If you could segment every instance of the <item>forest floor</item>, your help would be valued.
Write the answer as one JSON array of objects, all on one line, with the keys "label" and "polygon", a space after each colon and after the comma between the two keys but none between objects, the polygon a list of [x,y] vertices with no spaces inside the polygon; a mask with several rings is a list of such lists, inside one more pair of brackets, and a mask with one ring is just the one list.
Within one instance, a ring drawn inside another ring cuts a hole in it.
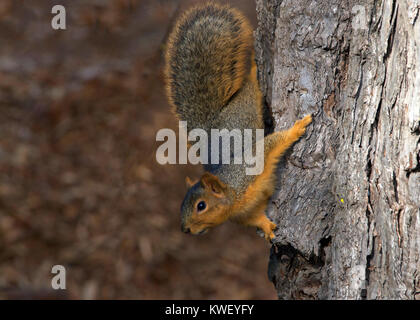
[{"label": "forest floor", "polygon": [[[177,123],[169,110],[165,95],[162,71],[164,42],[175,16],[194,1],[118,0],[96,1],[75,0],[65,3],[67,14],[67,31],[54,31],[51,27],[53,1],[37,0],[26,1],[2,0],[0,4],[0,298],[131,299],[276,299],[275,289],[267,277],[267,266],[270,247],[255,231],[227,223],[200,237],[185,235],[180,230],[180,204],[186,190],[184,176],[198,177],[202,171],[198,166],[160,165],[155,161],[156,132],[163,127],[177,129]],[[66,266],[67,291],[55,291],[51,289],[52,265]],[[231,2],[246,13],[255,25],[255,3],[249,0]]]}]

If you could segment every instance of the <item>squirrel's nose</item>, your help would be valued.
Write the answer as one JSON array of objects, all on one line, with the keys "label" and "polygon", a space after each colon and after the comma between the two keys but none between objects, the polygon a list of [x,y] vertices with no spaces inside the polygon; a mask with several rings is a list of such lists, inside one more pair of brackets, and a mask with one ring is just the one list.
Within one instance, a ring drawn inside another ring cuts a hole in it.
[{"label": "squirrel's nose", "polygon": [[190,234],[190,228],[184,227],[186,226],[181,226],[182,233],[183,232],[188,234],[189,232]]}]

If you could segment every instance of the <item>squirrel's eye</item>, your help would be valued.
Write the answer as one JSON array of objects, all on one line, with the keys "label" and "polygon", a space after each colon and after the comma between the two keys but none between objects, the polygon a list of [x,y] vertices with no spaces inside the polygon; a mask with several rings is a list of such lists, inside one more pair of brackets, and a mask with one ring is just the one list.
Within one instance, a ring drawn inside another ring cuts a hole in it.
[{"label": "squirrel's eye", "polygon": [[198,212],[202,211],[206,209],[206,205],[205,201],[200,201],[197,205],[197,210]]}]

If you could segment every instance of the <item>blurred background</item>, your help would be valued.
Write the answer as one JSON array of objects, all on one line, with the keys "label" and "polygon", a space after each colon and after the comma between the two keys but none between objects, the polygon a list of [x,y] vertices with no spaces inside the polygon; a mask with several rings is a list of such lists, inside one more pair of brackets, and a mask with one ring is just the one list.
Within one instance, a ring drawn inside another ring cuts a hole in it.
[{"label": "blurred background", "polygon": [[[186,190],[184,179],[186,175],[197,179],[203,170],[199,166],[171,165],[161,166],[155,161],[156,133],[161,128],[177,128],[177,123],[169,110],[165,95],[162,72],[164,44],[175,18],[187,8],[198,1],[140,0],[0,0],[0,299],[112,299],[276,299],[275,289],[267,277],[269,246],[254,230],[227,223],[198,238],[180,232],[180,205]],[[51,8],[57,4],[65,5],[67,15],[67,30],[52,30],[51,25]],[[67,290],[51,290],[52,265],[66,266]],[[228,1],[243,11],[256,26],[255,5],[253,0]]]}]

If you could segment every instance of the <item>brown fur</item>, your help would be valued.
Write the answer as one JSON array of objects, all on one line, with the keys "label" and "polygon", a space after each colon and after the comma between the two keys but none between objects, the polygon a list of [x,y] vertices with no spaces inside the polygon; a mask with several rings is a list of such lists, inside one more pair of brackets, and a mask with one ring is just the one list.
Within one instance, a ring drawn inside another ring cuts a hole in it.
[{"label": "brown fur", "polygon": [[165,72],[167,84],[166,88],[169,100],[180,120],[187,120],[191,126],[196,128],[204,126],[207,120],[222,109],[228,101],[242,86],[250,71],[252,56],[252,29],[248,22],[240,12],[233,8],[212,3],[208,3],[190,9],[180,17],[168,39],[166,55],[166,65]]},{"label": "brown fur", "polygon": [[[182,120],[187,121],[189,129],[198,128],[204,129],[209,133],[211,129],[263,129],[261,96],[256,74],[257,68],[253,59],[252,32],[250,25],[239,11],[225,6],[208,3],[191,9],[180,17],[169,37],[166,55],[166,74],[168,98],[176,115]],[[305,128],[311,121],[311,116],[306,116],[287,131],[274,133],[264,138],[264,172],[257,177],[245,176],[245,165],[230,165],[220,168],[209,165],[205,166],[206,172],[199,181],[193,182],[187,177],[186,182],[188,190],[181,208],[182,228],[185,232],[200,234],[230,219],[243,225],[258,227],[263,231],[267,240],[271,240],[274,236],[273,230],[277,227],[265,215],[266,204],[274,191],[275,177],[275,170],[279,159],[285,151],[305,133]],[[198,205],[202,200],[206,204],[205,209],[200,209]]]}]

